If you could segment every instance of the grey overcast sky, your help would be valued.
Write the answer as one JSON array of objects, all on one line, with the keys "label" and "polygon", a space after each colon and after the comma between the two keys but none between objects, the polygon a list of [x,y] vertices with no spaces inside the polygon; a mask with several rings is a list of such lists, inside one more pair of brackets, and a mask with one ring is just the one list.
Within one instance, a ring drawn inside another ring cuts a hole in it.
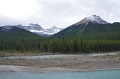
[{"label": "grey overcast sky", "polygon": [[98,15],[102,18],[108,22],[112,23],[115,22],[120,22],[120,0],[0,0],[0,26],[5,25],[16,25],[18,24],[27,25],[30,23],[37,23],[43,27],[44,28],[48,28],[52,26],[58,26],[56,27],[66,28],[66,27],[79,21],[86,17],[93,15],[93,14]]}]

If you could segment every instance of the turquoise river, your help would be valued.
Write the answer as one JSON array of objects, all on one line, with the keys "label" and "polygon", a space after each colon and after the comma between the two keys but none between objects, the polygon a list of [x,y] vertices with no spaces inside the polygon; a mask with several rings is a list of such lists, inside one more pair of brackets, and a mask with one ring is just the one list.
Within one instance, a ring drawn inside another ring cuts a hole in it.
[{"label": "turquoise river", "polygon": [[47,73],[42,73],[28,72],[0,72],[0,79],[120,79],[120,70],[109,70],[107,71],[94,71],[80,72],[53,72],[49,73],[51,72]]}]

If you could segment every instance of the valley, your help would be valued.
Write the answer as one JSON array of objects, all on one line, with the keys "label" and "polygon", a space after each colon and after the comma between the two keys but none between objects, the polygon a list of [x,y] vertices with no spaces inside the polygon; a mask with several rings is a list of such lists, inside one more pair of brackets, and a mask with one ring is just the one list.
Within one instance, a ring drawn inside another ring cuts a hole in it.
[{"label": "valley", "polygon": [[[118,22],[111,23],[104,21],[101,17],[96,15],[91,15],[93,16],[86,17],[82,20],[72,25],[71,25],[64,29],[59,30],[59,33],[57,30],[58,28],[56,27],[52,27],[51,30],[49,29],[53,35],[51,36],[46,37],[44,36],[38,36],[40,35],[33,33],[36,31],[42,31],[44,30],[44,35],[46,30],[47,31],[49,31],[42,28],[40,25],[36,24],[29,24],[29,26],[24,26],[20,25],[14,26],[6,26],[0,27],[0,51],[16,52],[16,51],[24,53],[25,52],[33,52],[43,53],[41,52],[48,53],[46,52],[53,53],[73,53],[71,54],[77,53],[81,54],[82,53],[103,52],[120,51],[120,35],[119,37],[120,31],[120,23]],[[56,33],[55,31],[56,29]]]}]

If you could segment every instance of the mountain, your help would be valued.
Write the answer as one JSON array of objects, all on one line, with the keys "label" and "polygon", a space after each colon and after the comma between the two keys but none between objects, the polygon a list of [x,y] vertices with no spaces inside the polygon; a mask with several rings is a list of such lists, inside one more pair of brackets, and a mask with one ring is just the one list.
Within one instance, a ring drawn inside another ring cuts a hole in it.
[{"label": "mountain", "polygon": [[28,30],[28,31],[37,30],[43,30],[43,28],[39,25],[36,23],[37,24],[30,23],[28,26],[16,25],[17,27]]},{"label": "mountain", "polygon": [[100,16],[92,15],[92,16],[84,18],[84,19],[70,26],[65,29],[64,29],[61,31],[57,33],[52,36],[54,38],[74,38],[78,37],[86,39],[91,39],[89,38],[96,39],[105,39],[103,38],[108,39],[120,39],[120,23],[117,22],[113,23],[109,23],[102,19]]},{"label": "mountain", "polygon": [[91,22],[99,24],[108,24],[108,22],[107,22],[101,18],[101,17],[96,15],[92,15],[92,16],[87,17],[80,21],[75,24],[77,25],[86,23]]},{"label": "mountain", "polygon": [[57,26],[53,26],[53,27],[48,28],[50,29],[43,29],[39,30],[35,29],[37,30],[30,29],[32,30],[27,30],[29,31],[37,34],[44,37],[49,37],[58,32],[62,30],[62,28],[57,28]]},{"label": "mountain", "polygon": [[41,37],[37,35],[24,29],[19,28],[15,26],[2,26],[4,27],[0,27],[0,38],[3,39],[1,38],[5,39],[4,38],[11,39],[15,39],[24,38],[22,37],[27,38],[37,38]]},{"label": "mountain", "polygon": [[28,30],[29,31],[37,34],[41,36],[48,37],[49,37],[54,34],[62,30],[62,28],[57,28],[57,26],[54,26],[48,29],[43,29],[40,25],[31,23],[27,26],[17,25],[15,26],[17,27]]}]

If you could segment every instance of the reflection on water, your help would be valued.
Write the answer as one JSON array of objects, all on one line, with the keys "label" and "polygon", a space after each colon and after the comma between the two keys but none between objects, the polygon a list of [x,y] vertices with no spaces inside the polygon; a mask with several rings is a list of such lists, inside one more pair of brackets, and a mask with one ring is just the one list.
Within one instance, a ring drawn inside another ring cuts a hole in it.
[{"label": "reflection on water", "polygon": [[0,79],[120,79],[120,70],[112,70],[110,71],[98,71],[84,72],[58,72],[44,73],[38,73],[24,72],[0,72]]}]

